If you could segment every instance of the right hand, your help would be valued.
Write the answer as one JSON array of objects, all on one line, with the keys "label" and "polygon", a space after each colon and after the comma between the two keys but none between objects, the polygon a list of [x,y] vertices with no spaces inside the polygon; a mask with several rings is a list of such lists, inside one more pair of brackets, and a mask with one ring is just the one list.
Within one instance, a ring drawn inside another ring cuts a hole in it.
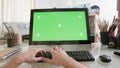
[{"label": "right hand", "polygon": [[65,67],[66,68],[85,68],[87,67],[83,65],[78,62],[72,58],[68,56],[66,52],[63,50],[62,49],[62,48],[56,46],[54,49],[50,50],[50,52],[52,55],[52,59],[50,59],[42,57],[41,61],[43,61],[51,64],[58,65],[58,66],[61,65]]}]

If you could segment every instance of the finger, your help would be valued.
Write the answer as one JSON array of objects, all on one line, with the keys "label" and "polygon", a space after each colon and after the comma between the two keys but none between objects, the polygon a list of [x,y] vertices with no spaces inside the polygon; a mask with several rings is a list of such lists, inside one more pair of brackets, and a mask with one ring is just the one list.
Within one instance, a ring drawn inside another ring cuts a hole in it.
[{"label": "finger", "polygon": [[59,51],[59,47],[57,45],[56,47],[55,45],[54,50]]},{"label": "finger", "polygon": [[51,49],[50,52],[52,56],[54,53],[53,51],[55,51]]},{"label": "finger", "polygon": [[42,59],[42,57],[35,57],[34,60],[35,62],[43,60]]},{"label": "finger", "polygon": [[46,62],[52,64],[53,63],[51,59],[46,58],[42,57],[41,61]]},{"label": "finger", "polygon": [[35,48],[37,49],[33,49],[34,55],[36,55],[38,53],[42,55],[42,54],[46,51],[40,48]]},{"label": "finger", "polygon": [[62,48],[57,46],[55,47],[55,51],[56,51],[60,53],[62,50]]},{"label": "finger", "polygon": [[61,49],[63,48],[59,47],[58,46],[59,50],[63,50]]},{"label": "finger", "polygon": [[45,52],[46,51],[42,51],[40,52],[42,56],[43,56],[43,55]]},{"label": "finger", "polygon": [[50,53],[52,54],[52,56],[57,53],[56,51],[52,49],[51,51],[50,49]]},{"label": "finger", "polygon": [[62,50],[62,48],[58,46],[54,47],[58,50]]},{"label": "finger", "polygon": [[45,52],[45,50],[40,48],[36,48],[36,50],[35,48],[36,52],[40,52],[41,51]]}]

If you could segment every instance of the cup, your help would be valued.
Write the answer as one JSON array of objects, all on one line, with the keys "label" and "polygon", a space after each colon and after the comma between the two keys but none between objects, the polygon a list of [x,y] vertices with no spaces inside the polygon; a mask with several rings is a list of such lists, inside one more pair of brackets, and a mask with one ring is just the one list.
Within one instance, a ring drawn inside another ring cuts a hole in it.
[{"label": "cup", "polygon": [[15,33],[7,33],[7,47],[12,47],[16,45],[16,37]]},{"label": "cup", "polygon": [[91,43],[91,48],[92,54],[95,56],[93,57],[98,57],[100,54],[101,47],[101,43]]},{"label": "cup", "polygon": [[19,33],[17,33],[16,36],[16,44],[18,45],[22,44],[22,35]]},{"label": "cup", "polygon": [[101,43],[104,45],[108,45],[109,43],[109,37],[108,32],[100,32]]}]

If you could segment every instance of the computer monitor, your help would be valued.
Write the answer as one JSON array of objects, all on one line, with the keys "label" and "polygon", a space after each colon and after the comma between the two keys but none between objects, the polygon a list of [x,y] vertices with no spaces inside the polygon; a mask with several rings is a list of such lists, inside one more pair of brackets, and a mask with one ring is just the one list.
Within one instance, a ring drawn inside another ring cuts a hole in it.
[{"label": "computer monitor", "polygon": [[53,44],[51,45],[62,44],[85,44],[83,43],[87,44],[91,43],[90,38],[90,33],[88,17],[88,12],[87,8],[61,8],[57,9],[58,8],[54,9],[33,9],[31,10],[30,27],[30,33],[29,44],[32,45],[49,45]]}]

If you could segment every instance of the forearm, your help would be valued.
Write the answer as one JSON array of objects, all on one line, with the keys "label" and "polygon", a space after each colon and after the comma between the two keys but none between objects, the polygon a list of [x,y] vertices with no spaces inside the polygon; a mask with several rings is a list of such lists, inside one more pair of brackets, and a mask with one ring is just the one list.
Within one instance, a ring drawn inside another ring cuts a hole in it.
[{"label": "forearm", "polygon": [[15,57],[16,58],[12,58],[9,62],[5,64],[2,68],[16,68],[22,63],[19,59]]},{"label": "forearm", "polygon": [[83,65],[71,58],[68,59],[70,60],[66,60],[66,62],[62,65],[66,68],[87,68],[87,67]]}]

